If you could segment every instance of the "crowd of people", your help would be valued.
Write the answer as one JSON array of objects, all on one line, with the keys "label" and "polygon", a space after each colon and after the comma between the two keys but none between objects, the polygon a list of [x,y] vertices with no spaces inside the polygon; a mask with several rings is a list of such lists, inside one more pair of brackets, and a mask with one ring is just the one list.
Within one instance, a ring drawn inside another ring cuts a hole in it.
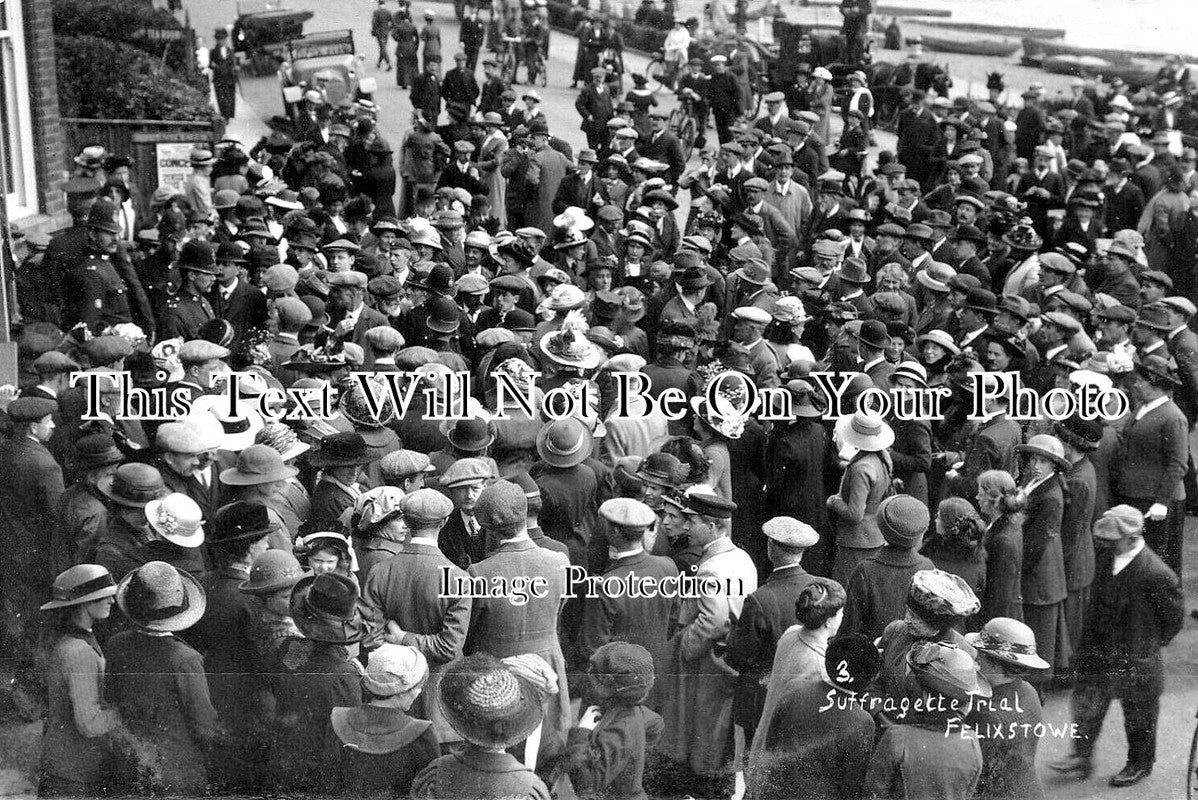
[{"label": "crowd of people", "polygon": [[[1131,787],[1153,771],[1166,645],[1182,629],[1182,527],[1198,496],[1188,438],[1198,416],[1198,335],[1194,331],[1198,230],[1195,84],[1172,64],[1153,88],[1078,84],[1064,106],[1030,86],[1018,110],[984,99],[906,92],[895,152],[863,160],[854,180],[831,168],[824,70],[807,70],[754,121],[722,86],[725,62],[691,59],[677,83],[713,115],[719,143],[687,163],[659,105],[612,102],[606,66],[588,66],[577,107],[588,146],[575,155],[531,88],[518,98],[487,58],[480,90],[469,45],[442,81],[425,37],[426,102],[397,149],[380,136],[369,100],[337,109],[307,97],[296,133],[194,151],[185,184],[143,192],[124,156],[86,147],[65,190],[75,225],[46,242],[18,241],[19,386],[0,392],[7,437],[0,446],[0,632],[17,669],[13,701],[45,722],[39,792],[50,795],[302,792],[411,797],[757,797],[900,798],[1041,797],[1036,748],[1046,735],[1070,738],[1071,756],[1051,766],[1065,778],[1087,779],[1108,705],[1121,701],[1128,748],[1110,783]],[[1060,412],[1070,397],[1115,389],[1130,399],[1115,419]],[[788,399],[783,419],[734,412],[764,388]],[[912,419],[898,397],[941,388],[941,414]],[[1071,688],[1072,726],[1046,725],[1041,699]],[[993,373],[1013,373],[1045,401],[1028,414]],[[869,103],[855,90],[840,110],[849,133],[869,118]],[[621,375],[643,379],[644,394],[621,395]],[[572,591],[576,576],[601,577],[594,592]],[[686,398],[676,414],[655,401],[667,392]]]}]

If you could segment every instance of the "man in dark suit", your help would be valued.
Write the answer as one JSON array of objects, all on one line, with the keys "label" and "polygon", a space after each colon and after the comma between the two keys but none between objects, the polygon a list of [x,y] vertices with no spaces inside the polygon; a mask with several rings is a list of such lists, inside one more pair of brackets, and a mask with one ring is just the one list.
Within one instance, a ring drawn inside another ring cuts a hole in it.
[{"label": "man in dark suit", "polygon": [[[653,657],[655,667],[659,672],[666,667],[668,638],[677,619],[680,605],[678,598],[664,593],[635,597],[620,593],[585,598],[577,658],[579,664],[585,664],[596,650],[611,641],[628,641],[645,647]],[[659,585],[666,579],[673,580],[678,574],[678,568],[670,558],[647,553],[644,544],[646,533],[658,524],[657,516],[647,505],[637,500],[621,497],[605,501],[599,508],[599,515],[608,525],[606,536],[610,562],[604,574],[604,580],[627,582],[652,579]]]},{"label": "man in dark suit", "polygon": [[586,137],[588,149],[599,150],[604,145],[608,121],[613,118],[614,112],[611,94],[607,91],[606,82],[607,70],[602,67],[596,67],[591,70],[590,81],[584,86],[575,102],[575,107],[582,119],[580,126]]},{"label": "man in dark suit", "polygon": [[30,687],[38,684],[34,659],[40,627],[37,623],[39,606],[53,577],[49,530],[57,512],[64,485],[62,470],[46,446],[54,430],[53,414],[59,409],[53,400],[42,397],[21,397],[6,406],[13,427],[10,435],[0,446],[0,518],[3,522],[7,543],[0,561],[0,583],[4,588],[0,601],[0,638],[8,645],[7,653],[15,657],[19,683],[28,675]]},{"label": "man in dark suit", "polygon": [[216,256],[218,275],[216,283],[210,291],[208,298],[216,318],[228,321],[234,328],[234,344],[239,343],[250,330],[265,327],[268,314],[265,295],[246,281],[240,279],[240,269],[246,262],[238,246],[232,243],[219,245]]},{"label": "man in dark suit", "polygon": [[900,114],[897,130],[898,141],[896,154],[899,162],[907,166],[907,177],[918,181],[921,185],[927,183],[931,176],[932,170],[931,158],[942,135],[938,123],[930,109],[931,101],[923,92],[915,91],[912,105]]},{"label": "man in dark suit", "polygon": [[554,214],[561,214],[569,207],[581,208],[593,219],[608,202],[606,189],[595,173],[594,167],[598,162],[597,154],[592,149],[585,149],[579,152],[576,170],[566,175],[559,185],[552,207]]},{"label": "man in dark suit", "polygon": [[221,505],[221,484],[219,480],[220,467],[231,467],[235,463],[231,453],[218,453],[220,442],[210,437],[210,432],[193,421],[164,423],[156,430],[155,443],[158,454],[154,465],[171,492],[187,495],[200,507],[205,519],[213,519],[216,511]]},{"label": "man in dark suit", "polygon": [[759,721],[765,698],[764,678],[770,673],[774,660],[776,646],[783,633],[795,622],[795,604],[800,594],[814,579],[801,564],[804,552],[819,541],[819,534],[808,524],[789,516],[773,517],[762,526],[762,532],[767,539],[766,550],[773,570],[762,585],[746,598],[741,614],[729,635],[726,650],[726,662],[739,672],[733,703],[734,721],[745,730],[746,741],[750,741]]},{"label": "man in dark suit", "polygon": [[485,559],[498,543],[494,536],[486,536],[475,516],[475,506],[486,482],[491,476],[491,468],[485,460],[477,458],[460,458],[452,463],[443,473],[437,487],[451,498],[454,508],[443,528],[439,540],[441,550],[449,560],[463,570]]},{"label": "man in dark suit", "polygon": [[709,95],[719,141],[722,145],[732,139],[731,125],[743,111],[740,90],[735,78],[728,70],[727,59],[724,55],[716,55],[711,58],[713,73],[710,79]]},{"label": "man in dark suit", "polygon": [[1106,230],[1113,233],[1126,229],[1136,229],[1145,204],[1145,197],[1138,184],[1130,180],[1131,166],[1125,158],[1114,158],[1110,165],[1110,176],[1105,194],[1106,207],[1104,220]]},{"label": "man in dark suit", "polygon": [[1180,576],[1181,570],[1185,493],[1183,482],[1188,462],[1188,426],[1184,415],[1169,395],[1180,386],[1173,365],[1166,360],[1167,352],[1163,347],[1158,353],[1140,356],[1126,386],[1138,408],[1129,419],[1121,437],[1119,458],[1113,462],[1115,501],[1139,509],[1145,516],[1144,536],[1151,548]]},{"label": "man in dark suit", "polygon": [[372,308],[366,306],[364,301],[368,280],[364,273],[353,271],[332,274],[328,280],[330,286],[329,309],[335,335],[343,341],[350,341],[363,347],[366,332],[375,326],[385,326],[390,324],[387,318]]},{"label": "man in dark suit", "polygon": [[653,159],[668,164],[664,179],[671,185],[676,185],[686,165],[681,143],[675,134],[668,130],[668,114],[662,107],[658,106],[650,110],[651,132],[638,144],[638,151],[642,157]]},{"label": "man in dark suit", "polygon": [[1047,240],[1052,232],[1049,225],[1048,214],[1049,210],[1063,207],[1065,187],[1063,179],[1059,173],[1052,172],[1049,167],[1053,157],[1053,151],[1047,146],[1035,147],[1032,169],[1022,176],[1015,191],[1015,196],[1027,203],[1027,212],[1037,233],[1043,238]]},{"label": "man in dark suit", "polygon": [[1100,729],[1112,699],[1120,699],[1128,748],[1128,762],[1109,782],[1117,787],[1133,786],[1151,773],[1156,755],[1156,732],[1164,675],[1161,651],[1182,628],[1185,607],[1179,578],[1144,541],[1145,517],[1135,508],[1121,504],[1106,511],[1094,525],[1093,536],[1103,547],[1097,559],[1088,616],[1077,660],[1079,681],[1072,697],[1073,715],[1078,731],[1072,755],[1052,765],[1056,771],[1085,780],[1092,770],[1091,759]]},{"label": "man in dark suit", "polygon": [[449,595],[441,591],[443,571],[451,582],[466,577],[466,573],[445,557],[438,545],[439,534],[455,508],[450,500],[434,489],[422,488],[409,493],[402,501],[401,512],[409,533],[401,552],[375,565],[363,579],[362,598],[386,620],[385,639],[390,642],[414,647],[424,655],[429,664],[429,684],[434,691],[422,693],[413,712],[420,718],[432,721],[438,741],[445,743],[459,741],[460,737],[446,721],[436,701],[436,688],[446,665],[462,654],[471,615],[472,598]]},{"label": "man in dark suit", "polygon": [[465,649],[466,655],[485,651],[498,658],[534,654],[544,659],[557,676],[558,691],[545,702],[538,763],[561,751],[571,726],[570,695],[566,680],[567,670],[558,631],[559,616],[565,601],[567,557],[533,543],[527,532],[527,498],[519,485],[500,479],[481,493],[476,506],[478,521],[487,532],[499,538],[499,546],[494,554],[469,568],[472,578],[485,580],[487,585],[512,585],[515,580],[539,582],[542,591],[530,592],[526,603],[518,604],[509,596],[475,599]]}]

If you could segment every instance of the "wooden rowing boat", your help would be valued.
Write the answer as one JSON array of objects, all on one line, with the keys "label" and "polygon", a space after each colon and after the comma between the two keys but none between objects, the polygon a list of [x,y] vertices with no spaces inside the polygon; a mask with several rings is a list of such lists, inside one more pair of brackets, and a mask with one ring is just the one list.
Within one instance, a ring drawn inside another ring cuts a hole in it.
[{"label": "wooden rowing boat", "polygon": [[1003,39],[950,39],[924,35],[920,38],[925,49],[938,52],[966,54],[993,57],[1011,57],[1020,47],[1020,42]]},{"label": "wooden rowing boat", "polygon": [[1034,37],[1040,39],[1059,39],[1064,37],[1066,33],[1065,29],[1044,28],[978,23],[968,23],[934,19],[925,21],[914,20],[914,24],[962,32],[989,34],[994,36],[1019,38],[1028,37]]},{"label": "wooden rowing boat", "polygon": [[1139,58],[1115,62],[1095,56],[1058,55],[1046,57],[1040,67],[1048,72],[1083,77],[1092,77],[1101,74],[1106,81],[1118,76],[1132,86],[1150,85],[1154,82],[1157,71],[1157,64],[1151,60]]},{"label": "wooden rowing boat", "polygon": [[[1022,41],[1025,57],[1041,59],[1057,56],[1096,57],[1116,64],[1134,59],[1145,59],[1162,60],[1169,54],[1158,52],[1139,52],[1117,49],[1094,48],[1034,37],[1024,37]],[[1182,56],[1185,61],[1195,61],[1190,57]]]}]

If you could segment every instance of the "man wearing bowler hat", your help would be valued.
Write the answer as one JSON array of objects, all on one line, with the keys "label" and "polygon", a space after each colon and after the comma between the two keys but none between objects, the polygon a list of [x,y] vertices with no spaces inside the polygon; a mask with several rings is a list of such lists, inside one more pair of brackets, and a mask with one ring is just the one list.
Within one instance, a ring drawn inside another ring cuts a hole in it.
[{"label": "man wearing bowler hat", "polygon": [[168,299],[163,317],[163,336],[170,338],[180,338],[187,341],[199,338],[199,329],[207,322],[217,318],[207,298],[218,272],[213,246],[207,242],[194,240],[186,243],[181,249],[178,260],[183,282],[178,292]]},{"label": "man wearing bowler hat", "polygon": [[1144,540],[1145,518],[1137,508],[1120,504],[1106,511],[1094,525],[1093,536],[1101,548],[1096,561],[1089,611],[1077,660],[1078,682],[1072,697],[1073,716],[1079,735],[1073,742],[1073,754],[1051,765],[1056,771],[1074,779],[1087,779],[1093,770],[1092,758],[1097,738],[1111,701],[1118,698],[1122,707],[1128,750],[1126,765],[1110,779],[1111,786],[1124,787],[1138,783],[1151,773],[1155,759],[1160,697],[1165,687],[1161,651],[1180,631],[1184,620],[1184,603],[1179,578]]}]

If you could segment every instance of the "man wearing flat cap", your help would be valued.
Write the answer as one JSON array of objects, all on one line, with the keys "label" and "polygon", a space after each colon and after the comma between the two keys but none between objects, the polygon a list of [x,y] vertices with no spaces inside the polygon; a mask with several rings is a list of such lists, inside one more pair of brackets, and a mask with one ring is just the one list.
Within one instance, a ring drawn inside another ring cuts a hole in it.
[{"label": "man wearing flat cap", "polygon": [[1185,496],[1184,482],[1188,461],[1188,425],[1185,417],[1171,397],[1179,385],[1175,370],[1163,351],[1149,355],[1137,354],[1134,369],[1127,377],[1125,387],[1136,410],[1130,415],[1121,437],[1118,457],[1112,461],[1113,501],[1137,508],[1145,517],[1144,537],[1148,544],[1175,573],[1181,575]]},{"label": "man wearing flat cap", "polygon": [[746,742],[750,742],[759,721],[765,698],[765,690],[779,638],[795,621],[795,604],[803,590],[812,583],[813,577],[803,567],[802,558],[805,551],[819,542],[819,534],[809,525],[790,516],[777,516],[765,522],[760,530],[767,540],[767,557],[773,568],[763,584],[746,598],[742,612],[728,636],[726,661],[739,672],[733,706],[735,723],[744,729]]},{"label": "man wearing flat cap", "polygon": [[725,662],[728,636],[737,623],[747,597],[757,590],[757,569],[749,555],[733,543],[728,534],[730,521],[737,504],[716,495],[695,491],[682,498],[686,534],[703,552],[693,577],[698,581],[715,581],[719,591],[702,592],[702,598],[683,598],[678,631],[670,640],[669,667],[659,676],[665,698],[662,714],[666,725],[659,749],[676,770],[676,791],[706,797],[718,797],[730,794],[734,780],[732,765],[734,755],[731,682],[732,668]]},{"label": "man wearing flat cap", "polygon": [[1055,771],[1076,779],[1087,779],[1093,770],[1092,757],[1104,718],[1112,700],[1121,701],[1128,752],[1126,765],[1110,779],[1111,786],[1124,787],[1136,784],[1151,773],[1155,760],[1160,697],[1164,689],[1164,672],[1161,651],[1181,630],[1184,618],[1184,600],[1179,577],[1157,555],[1143,538],[1145,519],[1138,509],[1128,505],[1117,505],[1104,513],[1094,525],[1093,535],[1099,547],[1089,609],[1076,662],[1078,679],[1072,698],[1073,718],[1078,730],[1071,755],[1051,765]]},{"label": "man wearing flat cap", "polygon": [[59,407],[53,400],[40,397],[21,397],[11,402],[6,409],[12,424],[11,435],[0,444],[0,521],[4,527],[6,542],[0,562],[0,583],[4,588],[0,598],[0,638],[11,648],[8,652],[16,656],[18,672],[32,668],[32,659],[38,634],[37,609],[54,576],[49,527],[56,516],[64,488],[63,471],[46,446],[54,430],[53,415]]},{"label": "man wearing flat cap", "polygon": [[365,298],[368,281],[364,273],[353,271],[330,274],[329,281],[330,288],[329,307],[332,327],[336,336],[344,341],[351,341],[359,346],[363,346],[367,332],[374,327],[389,325],[387,320],[379,312],[365,305]]},{"label": "man wearing flat cap", "polygon": [[527,603],[514,603],[510,597],[477,598],[474,602],[464,653],[486,652],[499,658],[528,654],[538,655],[546,661],[557,675],[558,692],[547,700],[539,749],[535,757],[539,764],[562,750],[572,722],[566,664],[558,634],[559,615],[565,602],[567,558],[560,553],[537,546],[527,534],[527,499],[523,489],[510,481],[500,480],[483,490],[476,505],[476,515],[483,529],[499,541],[497,551],[485,560],[470,566],[469,574],[492,585],[497,582],[510,584],[515,579],[541,581],[544,591],[528,597]]},{"label": "man wearing flat cap", "polygon": [[178,357],[185,373],[178,381],[167,383],[172,390],[182,388],[186,390],[191,400],[203,395],[215,393],[216,389],[213,385],[213,381],[217,376],[229,371],[229,366],[223,361],[232,354],[226,347],[201,339],[187,341],[179,348]]},{"label": "man wearing flat cap", "polygon": [[[628,641],[645,647],[653,657],[656,675],[661,676],[667,667],[669,636],[679,614],[679,600],[662,591],[639,597],[605,593],[598,597],[589,597],[584,600],[577,663],[585,664],[596,650],[611,641]],[[599,506],[599,516],[607,522],[607,555],[611,557],[603,579],[613,581],[654,580],[659,586],[664,579],[672,579],[679,575],[677,565],[667,556],[649,554],[644,548],[645,533],[658,524],[657,516],[647,504],[631,498],[620,497],[607,500]],[[650,705],[660,707],[661,698],[654,693]]]},{"label": "man wearing flat cap", "polygon": [[418,487],[401,500],[401,512],[409,537],[398,554],[375,565],[363,579],[362,599],[386,620],[385,638],[388,642],[414,647],[424,655],[429,665],[429,681],[412,712],[419,718],[431,720],[439,742],[452,743],[462,739],[445,720],[437,701],[437,688],[446,665],[463,654],[473,603],[471,597],[455,597],[441,591],[442,574],[452,583],[467,574],[444,555],[439,545],[439,535],[454,509],[451,501],[437,490]]}]

